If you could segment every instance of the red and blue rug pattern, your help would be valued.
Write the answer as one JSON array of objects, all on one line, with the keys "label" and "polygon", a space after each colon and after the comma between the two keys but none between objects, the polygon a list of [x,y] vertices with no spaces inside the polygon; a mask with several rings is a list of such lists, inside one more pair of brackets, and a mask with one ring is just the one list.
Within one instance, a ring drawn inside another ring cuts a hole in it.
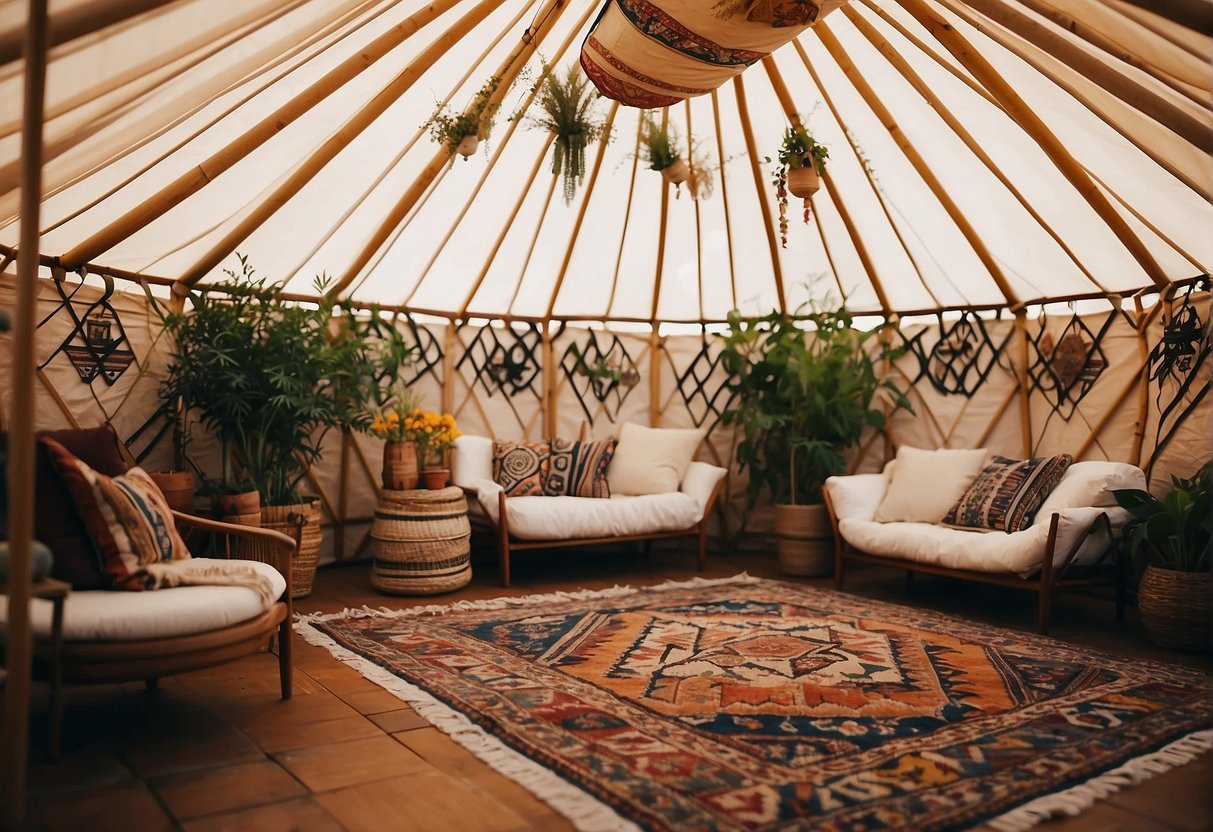
[{"label": "red and blue rug pattern", "polygon": [[1128,660],[928,612],[790,584],[744,578],[646,589],[509,599],[394,613],[359,612],[312,618],[301,630],[409,701],[441,704],[510,750],[553,773],[639,828],[679,830],[959,830],[998,818],[1004,828],[1024,828],[1053,811],[1072,811],[1129,779],[1190,759],[1210,744],[1213,683],[1200,672],[1164,664]]}]

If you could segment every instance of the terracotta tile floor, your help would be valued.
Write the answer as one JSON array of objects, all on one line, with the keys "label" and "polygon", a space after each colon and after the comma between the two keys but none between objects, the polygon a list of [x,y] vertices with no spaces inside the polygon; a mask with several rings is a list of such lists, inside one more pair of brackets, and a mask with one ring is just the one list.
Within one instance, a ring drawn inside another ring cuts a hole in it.
[{"label": "terracotta tile floor", "polygon": [[[321,650],[296,640],[295,697],[287,703],[278,699],[276,658],[262,653],[228,665],[164,680],[153,693],[139,684],[75,687],[67,691],[63,758],[56,764],[45,763],[45,689],[35,687],[28,818],[31,830],[78,830],[333,830],[503,832],[571,829],[566,821],[519,786],[497,774],[415,715],[407,706]],[[680,579],[694,575],[692,553],[659,547],[648,559],[625,549],[524,555],[515,558],[515,586],[497,587],[495,565],[478,563],[472,585],[447,597],[415,599],[382,596],[371,589],[367,563],[321,568],[313,594],[297,602],[298,611],[335,611],[361,605],[401,607],[417,604]],[[1077,817],[1045,823],[1044,832],[1153,832],[1213,829],[1213,784],[1209,754],[1199,760],[1113,796]],[[911,589],[895,571],[857,567],[847,575],[849,591],[933,608],[1032,633],[1035,600],[1030,594],[919,577]],[[1110,599],[1063,594],[1056,603],[1052,636],[1128,656],[1169,660],[1213,670],[1209,659],[1165,653],[1150,645],[1132,615],[1126,624],[1114,625]],[[773,556],[755,553],[710,557],[708,574],[718,578],[740,572],[779,577]]]}]

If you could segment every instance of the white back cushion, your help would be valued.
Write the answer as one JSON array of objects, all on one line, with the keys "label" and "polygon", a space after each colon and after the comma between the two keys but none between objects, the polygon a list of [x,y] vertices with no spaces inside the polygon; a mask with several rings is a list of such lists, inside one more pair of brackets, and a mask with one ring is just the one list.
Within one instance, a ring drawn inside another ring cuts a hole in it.
[{"label": "white back cushion", "polygon": [[612,494],[631,495],[658,494],[676,492],[704,436],[704,432],[697,429],[669,429],[651,428],[632,423],[623,423],[614,456],[607,470],[607,477]]},{"label": "white back cushion", "polygon": [[874,519],[879,522],[907,521],[912,522],[938,523],[972,484],[988,454],[985,448],[969,450],[949,449],[925,450],[903,445],[899,450],[885,497],[876,511]]}]

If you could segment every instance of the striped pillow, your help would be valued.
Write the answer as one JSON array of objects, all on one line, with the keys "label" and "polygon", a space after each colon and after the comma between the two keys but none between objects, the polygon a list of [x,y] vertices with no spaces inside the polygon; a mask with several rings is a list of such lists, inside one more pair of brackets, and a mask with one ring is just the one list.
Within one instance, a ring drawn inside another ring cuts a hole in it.
[{"label": "striped pillow", "polygon": [[1023,530],[1030,526],[1042,503],[1058,484],[1072,461],[1072,457],[1068,454],[1042,458],[1019,461],[995,455],[944,518],[943,524],[966,528],[985,529],[1012,532]]},{"label": "striped pillow", "polygon": [[506,496],[542,496],[549,468],[550,444],[546,441],[525,443],[493,442],[493,480],[504,489]]},{"label": "striped pillow", "polygon": [[177,531],[170,509],[158,487],[141,468],[133,467],[124,474],[110,478],[97,472],[53,439],[43,438],[55,468],[66,483],[89,535],[100,552],[103,570],[115,589],[140,590],[151,587],[153,582],[147,572],[147,565],[190,558],[190,552]]},{"label": "striped pillow", "polygon": [[548,496],[575,496],[597,498],[610,498],[610,490],[606,475],[607,468],[614,454],[615,440],[592,442],[572,441],[555,438],[551,440],[550,465],[543,493]]}]

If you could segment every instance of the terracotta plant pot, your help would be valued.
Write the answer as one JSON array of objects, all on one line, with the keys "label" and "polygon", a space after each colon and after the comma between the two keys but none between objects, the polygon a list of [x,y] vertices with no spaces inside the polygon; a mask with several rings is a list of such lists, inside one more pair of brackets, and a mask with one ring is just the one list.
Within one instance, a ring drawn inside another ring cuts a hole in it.
[{"label": "terracotta plant pot", "polygon": [[434,490],[438,490],[447,487],[451,469],[443,467],[428,467],[423,470],[424,483],[427,489]]},{"label": "terracotta plant pot", "polygon": [[170,508],[185,513],[194,513],[194,496],[195,490],[192,472],[187,471],[157,471],[148,473],[163,494]]},{"label": "terracotta plant pot", "polygon": [[793,196],[804,199],[808,198],[820,188],[820,178],[813,164],[802,167],[797,166],[789,167],[787,174],[787,189]]},{"label": "terracotta plant pot", "polygon": [[1142,622],[1151,641],[1164,648],[1193,652],[1207,652],[1210,647],[1213,622],[1213,574],[1206,572],[1189,572],[1161,568],[1151,565],[1146,568],[1138,588],[1137,600]]},{"label": "terracotta plant pot", "polygon": [[780,567],[784,573],[797,576],[821,576],[832,573],[834,562],[834,538],[825,505],[799,505],[777,504],[774,508],[774,521]]},{"label": "terracotta plant pot", "polygon": [[478,148],[479,140],[476,135],[467,135],[462,138],[456,147],[455,152],[464,157],[467,158],[474,154]]},{"label": "terracotta plant pot", "polygon": [[661,171],[661,174],[668,183],[675,185],[679,185],[687,181],[690,175],[690,170],[689,166],[685,160],[679,158],[673,163]]},{"label": "terracotta plant pot", "polygon": [[261,511],[259,491],[254,490],[235,494],[216,494],[211,497],[213,517],[218,521],[256,527],[261,525]]},{"label": "terracotta plant pot", "polygon": [[419,462],[416,442],[389,441],[384,445],[382,475],[383,488],[391,490],[411,490],[417,487],[419,476]]}]

